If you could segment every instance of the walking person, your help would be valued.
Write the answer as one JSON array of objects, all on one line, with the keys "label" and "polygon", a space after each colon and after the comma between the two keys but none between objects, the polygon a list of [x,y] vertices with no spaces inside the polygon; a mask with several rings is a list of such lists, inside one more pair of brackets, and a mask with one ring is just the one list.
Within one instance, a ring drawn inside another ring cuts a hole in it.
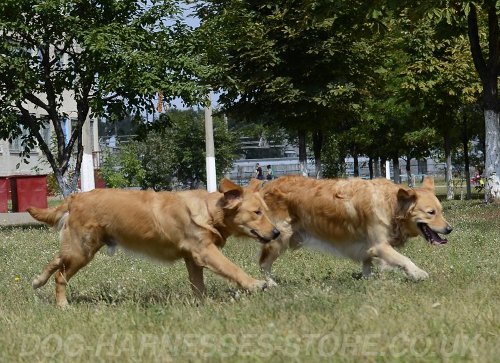
[{"label": "walking person", "polygon": [[271,165],[267,165],[266,170],[266,180],[272,180],[274,178],[273,171]]},{"label": "walking person", "polygon": [[263,180],[264,178],[263,172],[262,168],[261,168],[259,163],[257,163],[255,169],[255,177],[260,180]]}]

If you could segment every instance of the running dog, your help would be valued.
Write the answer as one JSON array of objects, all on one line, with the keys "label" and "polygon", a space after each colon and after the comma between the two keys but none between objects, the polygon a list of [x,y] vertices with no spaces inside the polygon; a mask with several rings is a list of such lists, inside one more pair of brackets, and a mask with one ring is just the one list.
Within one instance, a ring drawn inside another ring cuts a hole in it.
[{"label": "running dog", "polygon": [[249,187],[260,192],[269,208],[267,212],[271,220],[281,232],[279,238],[263,246],[260,257],[260,267],[271,285],[275,283],[271,278],[271,267],[276,258],[288,248],[297,248],[301,246],[315,247],[362,263],[362,276],[367,277],[372,274],[372,262],[377,259],[383,266],[398,267],[404,270],[410,279],[421,280],[428,277],[428,273],[418,267],[408,258],[397,252],[394,248],[403,246],[409,237],[421,236],[432,244],[439,245],[446,243],[437,233],[448,234],[453,230],[450,224],[444,219],[441,205],[435,194],[434,182],[432,178],[425,178],[421,187],[417,189],[412,189],[395,184],[385,179],[365,180],[356,178],[346,179],[328,179],[320,180],[297,176],[284,176],[270,182],[252,181]]},{"label": "running dog", "polygon": [[32,284],[35,289],[44,285],[55,272],[57,306],[67,306],[66,285],[72,276],[91,261],[97,251],[106,244],[111,249],[118,246],[164,261],[173,261],[181,258],[185,261],[193,291],[198,296],[205,295],[203,268],[207,268],[237,284],[244,289],[251,291],[266,288],[266,282],[252,278],[225,257],[219,250],[230,235],[251,237],[265,244],[279,236],[279,232],[265,214],[265,204],[259,193],[244,189],[227,179],[222,179],[218,192],[211,193],[201,190],[174,192],[162,192],[107,189],[98,189],[88,192],[71,195],[58,207],[49,209],[29,208],[28,212],[36,219],[60,230],[61,247],[59,252]]}]

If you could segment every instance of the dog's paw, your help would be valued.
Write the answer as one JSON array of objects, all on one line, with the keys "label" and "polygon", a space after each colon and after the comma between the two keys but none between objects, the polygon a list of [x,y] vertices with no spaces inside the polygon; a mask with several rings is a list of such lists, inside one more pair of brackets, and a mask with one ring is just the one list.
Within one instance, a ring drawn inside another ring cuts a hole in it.
[{"label": "dog's paw", "polygon": [[363,273],[361,272],[353,272],[351,275],[352,278],[356,280],[361,280],[363,277]]},{"label": "dog's paw", "polygon": [[266,278],[267,287],[270,288],[277,287],[278,285],[276,281],[270,277]]},{"label": "dog's paw", "polygon": [[407,272],[410,278],[414,281],[419,281],[427,279],[429,276],[429,275],[426,271],[419,269],[415,269]]},{"label": "dog's paw", "polygon": [[261,291],[266,289],[268,286],[268,285],[267,281],[261,280],[255,280],[255,281],[247,286],[246,289],[247,290],[251,292]]},{"label": "dog's paw", "polygon": [[32,284],[33,289],[37,289],[44,285],[44,281],[41,280],[39,276],[37,276],[37,277],[33,279]]},{"label": "dog's paw", "polygon": [[71,308],[71,307],[68,302],[69,301],[64,301],[62,302],[57,302],[56,306],[58,306],[56,307],[63,310],[67,310]]}]

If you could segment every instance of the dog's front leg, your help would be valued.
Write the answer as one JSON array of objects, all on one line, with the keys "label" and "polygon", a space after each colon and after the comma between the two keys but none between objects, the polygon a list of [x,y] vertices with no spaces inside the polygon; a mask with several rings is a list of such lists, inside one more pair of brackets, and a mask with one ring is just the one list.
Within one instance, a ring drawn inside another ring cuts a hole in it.
[{"label": "dog's front leg", "polygon": [[274,240],[262,246],[261,252],[259,260],[260,269],[262,273],[266,279],[270,287],[278,286],[277,284],[272,278],[271,269],[274,262],[279,256],[282,248],[280,240]]},{"label": "dog's front leg", "polygon": [[184,258],[186,264],[192,289],[196,297],[201,298],[206,294],[206,290],[204,282],[203,273],[203,267],[197,265],[193,259],[189,257]]},{"label": "dog's front leg", "polygon": [[418,267],[407,257],[402,255],[395,250],[388,244],[381,244],[375,248],[375,252],[376,256],[373,257],[378,257],[388,264],[392,266],[399,267],[403,269],[410,278],[416,281],[425,279],[429,277],[428,273]]},{"label": "dog's front leg", "polygon": [[202,266],[207,268],[221,276],[237,283],[238,285],[247,290],[252,291],[264,289],[267,285],[265,281],[257,280],[249,276],[241,269],[224,256],[215,245],[209,244],[208,246],[192,253],[192,257],[194,261],[198,266]]}]

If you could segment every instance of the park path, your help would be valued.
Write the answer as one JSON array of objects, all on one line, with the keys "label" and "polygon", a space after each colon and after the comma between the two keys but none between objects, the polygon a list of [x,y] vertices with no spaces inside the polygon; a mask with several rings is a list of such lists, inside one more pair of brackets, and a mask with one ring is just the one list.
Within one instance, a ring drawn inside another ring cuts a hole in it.
[{"label": "park path", "polygon": [[18,213],[0,213],[0,226],[21,226],[38,225],[42,223],[32,218],[30,214],[26,212],[22,212]]}]

